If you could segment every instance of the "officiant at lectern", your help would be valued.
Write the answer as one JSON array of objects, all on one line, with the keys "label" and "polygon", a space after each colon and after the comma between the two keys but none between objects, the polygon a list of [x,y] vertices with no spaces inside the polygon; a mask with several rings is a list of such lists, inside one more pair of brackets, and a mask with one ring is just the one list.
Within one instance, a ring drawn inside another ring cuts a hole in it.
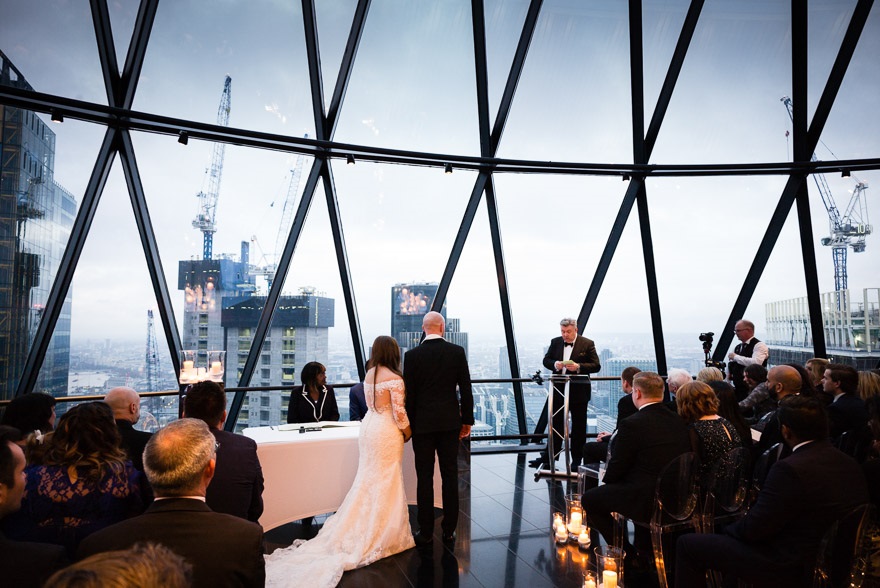
[{"label": "officiant at lectern", "polygon": [[[594,343],[591,339],[578,335],[577,321],[572,318],[565,318],[560,321],[561,336],[553,339],[543,360],[543,366],[557,375],[586,376],[600,371],[601,365]],[[583,447],[586,441],[587,415],[587,408],[591,395],[591,385],[588,377],[570,379],[569,390],[569,411],[571,418],[570,443],[571,467],[575,472],[582,461]],[[564,418],[563,410],[554,410],[552,417],[554,436],[554,454],[551,459],[555,460],[563,446]],[[564,390],[565,382],[554,383],[553,407],[564,407]],[[545,449],[544,453],[530,464],[535,467],[550,463],[549,449]]]}]

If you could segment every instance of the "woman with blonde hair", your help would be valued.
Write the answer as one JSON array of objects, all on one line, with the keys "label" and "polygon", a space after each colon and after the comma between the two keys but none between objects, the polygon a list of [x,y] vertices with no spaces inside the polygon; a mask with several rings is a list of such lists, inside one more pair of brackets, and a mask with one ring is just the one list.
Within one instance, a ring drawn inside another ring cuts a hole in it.
[{"label": "woman with blonde hair", "polygon": [[710,481],[709,476],[715,467],[731,450],[741,446],[741,439],[734,426],[727,420],[717,414],[719,403],[717,396],[711,387],[703,382],[694,381],[685,384],[676,392],[676,405],[680,416],[690,425],[692,446],[700,461],[699,468],[702,481],[706,483]]},{"label": "woman with blonde hair", "polygon": [[298,540],[290,547],[277,550],[266,558],[266,586],[270,588],[296,585],[292,578],[307,578],[311,588],[329,588],[337,585],[344,571],[359,568],[414,547],[403,482],[402,463],[404,444],[412,436],[405,407],[405,389],[400,367],[400,350],[395,338],[380,335],[373,343],[364,384],[365,399],[369,409],[360,425],[358,470],[351,488],[337,512],[328,518],[315,538],[305,542]]},{"label": "woman with blonde hair", "polygon": [[698,381],[706,383],[713,381],[720,381],[724,380],[724,374],[716,367],[704,367],[697,373],[696,380]]},{"label": "woman with blonde hair", "polygon": [[858,393],[862,400],[866,401],[870,398],[876,396],[880,396],[880,375],[872,371],[860,371],[858,374]]}]

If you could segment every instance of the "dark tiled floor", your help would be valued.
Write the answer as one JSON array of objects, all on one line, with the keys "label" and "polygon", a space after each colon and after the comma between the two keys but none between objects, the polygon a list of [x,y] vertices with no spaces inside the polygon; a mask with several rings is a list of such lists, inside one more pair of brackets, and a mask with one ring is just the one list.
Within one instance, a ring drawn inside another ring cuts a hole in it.
[{"label": "dark tiled floor", "polygon": [[[572,484],[544,479],[535,480],[534,471],[526,463],[533,455],[520,454],[472,455],[470,475],[461,476],[461,510],[457,532],[458,538],[454,550],[444,546],[439,539],[439,523],[435,525],[437,536],[432,546],[422,549],[413,549],[344,575],[339,586],[350,588],[443,587],[526,588],[559,587],[580,588],[583,584],[583,574],[590,562],[586,554],[573,545],[557,547],[550,532],[553,511],[564,511],[564,496]],[[269,548],[290,544],[294,538],[314,536],[325,517],[317,517],[311,531],[294,523],[266,533]],[[627,587],[652,586],[651,578],[627,577]],[[410,507],[411,525],[416,526],[415,507]]]}]

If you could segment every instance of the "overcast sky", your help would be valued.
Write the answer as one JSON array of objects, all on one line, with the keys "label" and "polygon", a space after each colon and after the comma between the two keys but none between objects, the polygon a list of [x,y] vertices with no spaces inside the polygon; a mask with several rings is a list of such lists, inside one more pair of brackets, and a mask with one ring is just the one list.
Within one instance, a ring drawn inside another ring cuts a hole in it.
[{"label": "overcast sky", "polygon": [[[298,136],[314,133],[299,2],[276,0],[172,1],[160,3],[134,105],[135,110],[215,123],[225,74],[233,77],[230,126]],[[479,154],[470,7],[466,0],[373,0],[335,138],[348,143],[468,155]],[[789,1],[707,2],[651,160],[655,163],[775,162],[790,159],[789,118],[779,98],[791,94]],[[547,1],[544,7],[500,146],[500,157],[609,163],[632,162],[626,2]],[[664,328],[671,333],[722,329],[786,180],[783,176],[649,179],[648,193]],[[475,178],[473,173],[402,166],[336,162],[333,169],[365,345],[390,329],[390,286],[407,281],[439,282]],[[516,336],[542,345],[557,332],[559,317],[578,314],[626,189],[619,178],[497,175],[495,179]],[[147,309],[155,305],[118,160],[111,174],[73,283],[73,338],[145,339]],[[0,8],[0,46],[36,90],[106,104],[88,4],[71,0],[5,1]],[[182,321],[182,294],[177,289],[177,261],[201,256],[203,236],[192,226],[213,146],[193,139],[185,148],[169,136],[134,134],[134,145],[179,325]],[[241,240],[252,242],[251,261],[272,261],[293,157],[282,153],[227,146],[218,209],[214,253],[238,254]],[[820,159],[878,157],[880,146],[880,16],[874,8],[821,139],[827,144],[816,151]],[[485,204],[476,217],[448,297],[448,312],[476,342],[504,344],[501,315]],[[634,209],[587,328],[589,332],[649,332],[650,321],[637,216]],[[318,190],[286,284],[288,290],[311,285],[337,300],[333,347],[351,348],[323,190]],[[650,118],[688,4],[685,0],[644,2],[645,116]],[[812,117],[855,1],[810,1],[809,106]],[[761,326],[766,302],[805,296],[796,219],[792,211],[747,313]],[[56,126],[55,179],[81,198],[103,135],[102,127],[69,120]],[[528,2],[486,1],[491,111],[496,111]],[[355,1],[317,1],[325,101],[330,100]],[[878,287],[880,244],[873,235],[865,253],[848,255],[850,290]],[[811,180],[812,214],[821,291],[833,290],[831,251],[818,243],[828,232],[827,216]],[[133,0],[110,1],[120,64],[125,54],[137,7]],[[854,180],[827,176],[840,208],[849,200]],[[877,193],[867,192],[871,219],[880,218]],[[859,178],[880,187],[878,171]]]}]

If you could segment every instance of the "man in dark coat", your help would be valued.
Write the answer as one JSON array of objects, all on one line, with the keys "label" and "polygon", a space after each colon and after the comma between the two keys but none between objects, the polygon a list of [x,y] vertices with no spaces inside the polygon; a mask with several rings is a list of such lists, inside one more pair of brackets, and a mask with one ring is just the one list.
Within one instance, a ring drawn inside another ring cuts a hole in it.
[{"label": "man in dark coat", "polygon": [[790,456],[774,463],[754,505],[743,518],[727,528],[724,534],[694,534],[680,537],[677,544],[676,587],[704,586],[706,570],[717,570],[756,586],[799,587],[809,584],[821,540],[831,523],[869,500],[864,475],[856,462],[829,444],[826,411],[816,400],[799,395],[793,395],[783,400],[776,412],[785,441],[793,450]]},{"label": "man in dark coat", "polygon": [[143,472],[143,461],[142,456],[144,449],[152,434],[148,432],[136,430],[133,426],[140,420],[140,409],[141,399],[136,391],[128,387],[117,387],[110,390],[104,398],[104,402],[110,406],[122,440],[122,447],[137,470]]},{"label": "man in dark coat", "polygon": [[264,479],[255,441],[245,436],[223,431],[223,425],[227,416],[225,391],[220,384],[209,380],[192,385],[184,400],[183,416],[202,420],[208,425],[217,443],[217,461],[213,479],[206,493],[206,503],[214,511],[233,515],[257,523],[263,511],[262,493],[264,488]]},{"label": "man in dark coat", "polygon": [[145,471],[157,498],[144,514],[107,527],[90,535],[79,544],[78,557],[84,558],[97,553],[128,548],[138,542],[148,541],[162,544],[184,558],[193,567],[193,587],[246,587],[263,586],[265,582],[265,566],[262,547],[263,533],[259,525],[231,515],[213,512],[204,502],[204,496],[214,474],[216,461],[216,442],[207,425],[199,419],[183,418],[171,423],[155,434],[147,445],[144,455]]},{"label": "man in dark coat", "polygon": [[[571,416],[570,444],[571,466],[575,471],[581,463],[583,447],[586,441],[587,423],[587,408],[591,395],[591,386],[588,374],[600,372],[601,367],[594,341],[578,335],[577,321],[572,318],[565,318],[560,321],[561,336],[552,339],[542,364],[555,375],[572,375],[569,385],[569,412]],[[563,432],[564,422],[567,417],[560,409],[564,404],[564,383],[554,381],[554,412],[552,419],[554,434],[554,455],[549,457],[549,449],[545,451],[543,456],[530,464],[536,467],[557,457],[563,446]]]},{"label": "man in dark coat", "polygon": [[640,372],[634,376],[632,398],[638,412],[622,420],[611,446],[611,456],[607,464],[603,485],[589,490],[583,496],[583,504],[591,527],[600,532],[609,544],[613,541],[614,522],[611,513],[617,512],[636,521],[647,522],[651,515],[657,479],[663,468],[675,458],[691,450],[690,438],[686,424],[682,418],[663,403],[664,386],[662,378],[654,372]]},{"label": "man in dark coat", "polygon": [[[21,588],[40,588],[48,577],[68,563],[64,547],[59,545],[9,540],[0,532],[0,585]],[[26,463],[24,454],[20,446],[15,443],[20,437],[20,432],[12,427],[0,426],[0,520],[20,509],[22,496],[25,488],[24,470]]]},{"label": "man in dark coat", "polygon": [[445,320],[439,312],[427,312],[423,320],[424,341],[418,346],[406,352],[404,362],[404,378],[406,389],[406,407],[413,434],[412,438],[417,480],[417,499],[419,530],[416,541],[420,546],[431,543],[433,535],[433,493],[434,455],[438,458],[442,482],[443,520],[441,525],[443,541],[448,544],[454,543],[459,507],[458,484],[458,457],[459,440],[469,436],[474,421],[471,382],[468,364],[464,348],[444,340]]}]

